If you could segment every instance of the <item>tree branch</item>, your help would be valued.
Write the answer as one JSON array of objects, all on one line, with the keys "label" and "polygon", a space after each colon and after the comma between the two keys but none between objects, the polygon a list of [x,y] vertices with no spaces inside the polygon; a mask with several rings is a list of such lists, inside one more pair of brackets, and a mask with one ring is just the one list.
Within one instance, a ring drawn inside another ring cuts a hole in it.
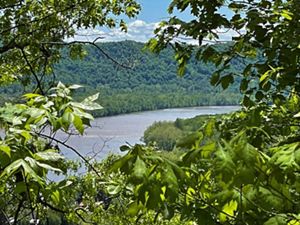
[{"label": "tree branch", "polygon": [[44,94],[44,92],[40,81],[37,75],[34,70],[34,69],[29,61],[23,48],[18,48],[20,49],[25,60],[31,72],[35,78],[35,79],[37,83],[37,87],[40,91],[43,96]]},{"label": "tree branch", "polygon": [[40,198],[39,197],[39,202],[43,205],[49,208],[54,211],[65,214],[66,213],[68,212],[63,210],[62,210],[51,205],[45,201],[44,201]]},{"label": "tree branch", "polygon": [[62,42],[42,42],[42,44],[57,45],[68,46],[76,44],[91,45],[93,46],[103,54],[106,58],[110,60],[117,65],[123,68],[127,69],[131,69],[134,67],[128,66],[119,62],[115,59],[112,57],[101,48],[96,42],[103,37],[98,37],[93,41],[80,41]]},{"label": "tree branch", "polygon": [[49,139],[58,143],[71,150],[75,153],[90,167],[95,173],[98,177],[102,177],[92,164],[78,151],[76,149],[61,141],[45,134],[37,134],[45,138]]},{"label": "tree branch", "polygon": [[[0,208],[0,210],[3,216],[2,219],[4,216],[4,219],[8,222],[6,223],[10,225],[11,224],[9,219],[7,215],[4,210]],[[0,215],[1,215],[1,214],[0,213]]]},{"label": "tree branch", "polygon": [[14,216],[14,218],[13,225],[17,225],[18,221],[19,214],[21,210],[21,209],[23,206],[23,204],[25,200],[25,196],[23,196],[21,200],[20,200]]}]

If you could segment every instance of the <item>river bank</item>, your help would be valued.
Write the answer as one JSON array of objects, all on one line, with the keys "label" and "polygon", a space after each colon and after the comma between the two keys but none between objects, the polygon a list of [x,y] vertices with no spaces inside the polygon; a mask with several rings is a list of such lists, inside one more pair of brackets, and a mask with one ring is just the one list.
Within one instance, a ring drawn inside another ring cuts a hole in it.
[{"label": "river bank", "polygon": [[[178,118],[190,118],[200,115],[223,114],[238,110],[240,106],[207,106],[201,107],[178,108],[149,111],[134,113],[105,117],[96,118],[92,123],[90,128],[88,128],[83,136],[73,136],[69,137],[62,133],[59,133],[57,137],[62,140],[69,138],[67,142],[70,146],[80,150],[81,154],[99,159],[104,159],[109,153],[120,153],[119,148],[121,145],[128,144],[133,145],[137,143],[141,143],[141,138],[147,127],[157,121],[174,121]],[[66,157],[71,158],[78,158],[72,151],[65,149],[63,152]]]}]

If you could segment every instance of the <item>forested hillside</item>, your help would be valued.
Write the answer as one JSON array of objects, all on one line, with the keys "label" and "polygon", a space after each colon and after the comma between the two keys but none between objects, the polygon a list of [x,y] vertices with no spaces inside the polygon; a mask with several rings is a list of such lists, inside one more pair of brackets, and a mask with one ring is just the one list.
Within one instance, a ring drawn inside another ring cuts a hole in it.
[{"label": "forested hillside", "polygon": [[[131,41],[123,41],[125,42],[104,43],[98,44],[107,55],[129,68],[125,68],[113,62],[109,59],[98,49],[93,46],[86,47],[87,55],[81,60],[73,60],[69,57],[65,56],[55,68],[56,79],[68,84],[80,84],[85,87],[77,91],[77,97],[82,98],[87,96],[96,92],[100,92],[99,102],[105,109],[95,112],[96,116],[110,115],[137,111],[152,110],[164,108],[177,107],[209,105],[224,105],[239,104],[240,96],[237,86],[233,86],[228,90],[222,92],[218,89],[211,86],[209,76],[216,68],[211,64],[207,64],[191,59],[188,65],[186,75],[183,77],[176,76],[177,72],[176,62],[174,59],[174,53],[171,47],[164,50],[158,55],[143,50],[144,44]],[[16,87],[2,90],[4,100],[11,97],[12,94],[23,90]],[[234,68],[238,69],[243,67],[243,63],[239,60],[235,60]],[[64,55],[68,55],[66,51]]]}]

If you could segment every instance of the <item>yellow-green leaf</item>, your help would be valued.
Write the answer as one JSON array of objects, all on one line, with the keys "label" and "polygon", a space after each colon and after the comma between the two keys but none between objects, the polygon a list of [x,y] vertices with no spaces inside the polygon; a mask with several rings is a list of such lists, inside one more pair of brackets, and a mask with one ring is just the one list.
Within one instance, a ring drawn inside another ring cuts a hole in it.
[{"label": "yellow-green leaf", "polygon": [[237,210],[238,205],[237,201],[233,200],[229,201],[231,202],[226,203],[223,207],[222,212],[221,212],[219,217],[221,222],[224,222],[228,220],[229,219],[233,218],[236,210]]}]

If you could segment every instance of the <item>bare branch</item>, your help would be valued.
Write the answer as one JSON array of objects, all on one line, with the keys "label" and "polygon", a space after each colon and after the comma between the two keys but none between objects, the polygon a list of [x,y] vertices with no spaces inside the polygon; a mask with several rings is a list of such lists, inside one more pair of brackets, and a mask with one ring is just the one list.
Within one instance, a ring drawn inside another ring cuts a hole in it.
[{"label": "bare branch", "polygon": [[31,72],[35,78],[35,81],[36,79],[38,89],[40,90],[42,95],[44,95],[44,93],[40,80],[35,72],[33,67],[29,61],[23,48],[18,48],[20,49],[23,56]]},{"label": "bare branch", "polygon": [[123,64],[119,62],[115,59],[112,57],[106,52],[96,43],[97,41],[98,40],[102,38],[103,37],[98,37],[93,41],[80,41],[62,42],[42,42],[42,44],[57,45],[68,46],[76,44],[91,45],[93,46],[103,54],[106,58],[110,60],[117,65],[123,68],[128,69],[133,69],[133,67]]},{"label": "bare branch", "polygon": [[93,170],[98,177],[102,177],[101,176],[97,170],[96,169],[80,152],[71,146],[70,146],[67,144],[59,140],[45,134],[38,134],[41,136],[45,138],[49,139],[58,143],[71,150],[79,156],[91,169],[92,170]]},{"label": "bare branch", "polygon": [[17,208],[15,212],[14,218],[13,225],[17,225],[18,221],[19,214],[23,206],[25,199],[25,194],[20,201],[19,199],[19,203]]}]

